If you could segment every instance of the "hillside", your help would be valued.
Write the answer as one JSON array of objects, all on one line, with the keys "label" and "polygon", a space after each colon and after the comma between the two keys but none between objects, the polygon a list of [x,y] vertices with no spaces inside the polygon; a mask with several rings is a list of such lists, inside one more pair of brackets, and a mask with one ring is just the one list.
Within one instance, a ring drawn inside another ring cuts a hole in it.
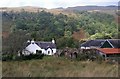
[{"label": "hillside", "polygon": [[11,7],[7,8],[9,7],[4,7],[0,8],[2,12],[3,11],[10,12],[10,11],[17,12],[21,12],[23,10],[30,12],[35,12],[43,10],[47,10],[44,8],[35,7],[29,6],[26,6],[22,7]]},{"label": "hillside", "polygon": [[18,61],[13,61],[3,62],[2,65],[3,69],[2,67],[2,73],[3,77],[117,77],[118,75],[118,65],[116,64],[109,64],[104,62],[102,63],[87,61],[76,61],[63,58],[49,57],[45,57],[41,60],[34,60]]},{"label": "hillside", "polygon": [[76,15],[72,12],[74,11],[66,11],[63,7],[62,9],[60,8],[56,9],[58,8],[54,9],[56,8],[52,9],[49,9],[37,7],[28,6],[25,6],[21,7],[12,7],[10,8],[6,7],[0,8],[0,11],[7,12],[12,12],[10,11],[15,12],[19,12],[23,11],[32,12],[36,12],[34,13],[39,12],[40,12],[44,10],[44,11],[52,13],[56,15],[57,14],[64,13],[62,14],[69,15]]},{"label": "hillside", "polygon": [[[101,12],[79,11],[74,11],[59,9],[41,9],[41,11],[37,11],[38,8],[34,7],[24,7],[24,9],[19,8],[14,10],[20,10],[20,12],[10,11],[3,11],[2,16],[3,20],[2,27],[3,44],[3,50],[6,52],[14,52],[14,53],[20,50],[22,50],[23,44],[25,42],[28,40],[33,38],[38,41],[51,41],[51,40],[53,37],[56,41],[57,48],[62,48],[67,47],[78,48],[79,46],[79,41],[81,41],[83,39],[87,40],[90,39],[113,39],[118,38],[118,28],[117,23],[114,16],[113,15]],[[33,11],[35,10],[36,12]]]},{"label": "hillside", "polygon": [[6,7],[0,8],[0,12],[1,11],[11,12],[9,11],[17,12],[21,12],[23,10],[29,12],[33,12],[44,11],[42,10],[56,14],[63,13],[64,14],[68,14],[66,15],[73,13],[73,11],[97,11],[106,13],[111,14],[116,14],[115,10],[116,12],[118,10],[118,6],[114,6],[110,5],[112,6],[77,6],[73,7],[63,8],[62,7],[58,8],[49,9],[38,7],[29,6],[17,7],[12,7],[10,8]]},{"label": "hillside", "polygon": [[71,10],[76,10],[83,11],[84,9],[84,11],[97,10],[118,10],[118,6],[77,6],[75,7],[69,7],[66,9]]},{"label": "hillside", "polygon": [[95,12],[99,12],[109,14],[116,16],[116,14],[118,10],[118,6],[114,6],[110,5],[112,6],[82,6],[70,7],[66,8],[66,10],[73,11],[84,11]]}]

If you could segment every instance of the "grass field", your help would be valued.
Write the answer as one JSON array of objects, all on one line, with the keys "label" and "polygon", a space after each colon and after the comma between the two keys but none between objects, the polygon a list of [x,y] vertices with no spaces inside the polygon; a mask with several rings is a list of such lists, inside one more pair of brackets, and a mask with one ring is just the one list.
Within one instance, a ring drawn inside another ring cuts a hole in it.
[{"label": "grass field", "polygon": [[61,57],[62,58],[52,57],[44,57],[41,61],[41,59],[34,60],[18,61],[7,61],[2,63],[2,73],[3,77],[31,77],[29,76],[34,77],[117,77],[118,75],[118,65],[116,64],[109,64],[104,62],[100,64],[101,63],[86,61],[72,61],[68,59],[63,58]]}]

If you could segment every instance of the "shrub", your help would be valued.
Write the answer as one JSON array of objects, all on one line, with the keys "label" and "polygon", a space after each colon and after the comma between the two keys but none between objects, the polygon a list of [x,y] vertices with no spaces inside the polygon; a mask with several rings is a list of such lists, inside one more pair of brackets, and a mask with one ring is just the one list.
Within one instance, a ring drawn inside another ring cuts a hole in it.
[{"label": "shrub", "polygon": [[37,59],[42,59],[44,55],[44,54],[39,55],[35,54],[31,54],[26,56],[21,56],[16,59],[20,60],[18,59],[22,60],[26,60]]},{"label": "shrub", "polygon": [[83,53],[79,53],[77,56],[76,60],[80,61],[81,60],[87,60],[88,59],[88,55]]},{"label": "shrub", "polygon": [[25,60],[38,59],[42,59],[44,55],[45,54],[36,55],[38,54],[33,55],[35,54],[31,54],[27,56],[21,55],[23,56],[19,56],[10,54],[11,55],[5,54],[7,55],[2,55],[2,61],[6,61],[15,60],[13,61]]},{"label": "shrub", "polygon": [[8,61],[13,59],[13,55],[11,54],[7,55],[9,54],[5,55],[2,55],[2,61],[7,61],[8,59]]}]

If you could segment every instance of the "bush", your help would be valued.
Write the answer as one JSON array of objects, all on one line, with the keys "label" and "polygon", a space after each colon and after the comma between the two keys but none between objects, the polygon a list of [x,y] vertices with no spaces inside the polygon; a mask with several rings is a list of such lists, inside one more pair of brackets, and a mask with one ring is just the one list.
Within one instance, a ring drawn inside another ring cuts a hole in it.
[{"label": "bush", "polygon": [[7,61],[8,59],[8,61],[13,59],[13,55],[11,54],[9,55],[2,55],[2,61]]},{"label": "bush", "polygon": [[2,61],[6,61],[15,60],[13,61],[25,60],[38,59],[42,59],[44,55],[44,54],[39,55],[35,54],[36,55],[32,54],[31,54],[27,56],[22,56],[24,55],[20,56],[14,55],[10,54],[12,55],[3,55],[2,57]]},{"label": "bush", "polygon": [[76,59],[76,60],[80,61],[81,60],[87,60],[88,59],[88,55],[83,53],[79,53]]},{"label": "bush", "polygon": [[105,58],[101,56],[96,53],[96,50],[92,49],[94,50],[85,50],[81,52],[78,53],[77,61],[78,59],[78,61],[81,60],[88,60],[88,59],[92,61],[98,61],[96,62],[101,63],[104,59]]}]

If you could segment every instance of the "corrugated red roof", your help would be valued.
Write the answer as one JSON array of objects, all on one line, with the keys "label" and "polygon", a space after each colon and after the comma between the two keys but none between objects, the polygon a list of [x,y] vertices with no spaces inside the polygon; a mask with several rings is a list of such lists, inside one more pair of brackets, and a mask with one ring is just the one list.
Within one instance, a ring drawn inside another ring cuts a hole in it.
[{"label": "corrugated red roof", "polygon": [[106,54],[120,54],[120,48],[98,48],[98,50]]}]

